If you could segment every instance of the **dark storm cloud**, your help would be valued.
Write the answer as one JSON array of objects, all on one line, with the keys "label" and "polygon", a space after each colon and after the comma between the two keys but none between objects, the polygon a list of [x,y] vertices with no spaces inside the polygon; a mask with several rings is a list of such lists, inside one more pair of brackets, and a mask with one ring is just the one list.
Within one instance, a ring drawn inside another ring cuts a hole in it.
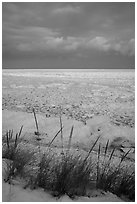
[{"label": "dark storm cloud", "polygon": [[3,34],[3,67],[14,68],[24,67],[32,68],[38,66],[42,68],[47,67],[60,68],[130,68],[134,68],[135,42],[135,38],[134,29],[135,25],[134,16],[135,15],[134,8],[134,3],[75,3],[47,3],[49,2],[41,3],[11,3],[3,2],[3,22],[2,26]]}]

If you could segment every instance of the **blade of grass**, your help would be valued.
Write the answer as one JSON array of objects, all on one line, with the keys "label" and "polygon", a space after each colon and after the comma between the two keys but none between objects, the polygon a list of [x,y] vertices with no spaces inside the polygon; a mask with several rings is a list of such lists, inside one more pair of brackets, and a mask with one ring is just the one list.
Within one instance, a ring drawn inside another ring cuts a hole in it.
[{"label": "blade of grass", "polygon": [[[115,148],[113,148],[113,149],[108,160],[108,162],[105,166],[103,170],[103,172],[101,178],[102,179],[105,173],[106,169],[108,169],[108,171],[111,170],[107,167],[109,167],[111,160],[115,151]],[[108,175],[108,172],[107,173]]]},{"label": "blade of grass", "polygon": [[109,141],[108,139],[105,149],[105,156],[106,156],[108,148],[109,142]]},{"label": "blade of grass", "polygon": [[69,152],[71,144],[72,137],[73,133],[74,126],[72,124],[72,127],[70,133],[68,145],[68,152]]},{"label": "blade of grass", "polygon": [[105,161],[108,148],[109,142],[109,140],[108,140],[105,147],[105,151],[103,161],[103,167],[105,162]]},{"label": "blade of grass", "polygon": [[85,158],[83,163],[85,163],[93,149],[97,142],[101,136],[102,135],[98,136],[98,137],[92,146],[87,155],[86,158]]},{"label": "blade of grass", "polygon": [[127,156],[131,150],[130,148],[122,157],[120,163],[124,162],[123,161]]},{"label": "blade of grass", "polygon": [[10,139],[11,131],[10,129],[8,133],[9,135],[9,141]]},{"label": "blade of grass", "polygon": [[110,158],[109,156],[109,161],[111,161],[113,155],[115,150],[115,148],[114,148],[111,153]]},{"label": "blade of grass", "polygon": [[12,139],[13,135],[13,128],[10,133],[10,141]]},{"label": "blade of grass", "polygon": [[121,159],[117,168],[117,172],[120,168],[120,164],[121,165],[123,161],[127,156],[131,150],[130,148],[125,154],[124,153]]},{"label": "blade of grass", "polygon": [[96,187],[98,186],[98,182],[100,175],[100,171],[99,166],[100,156],[101,144],[99,144],[98,152],[98,156],[97,167],[97,174]]},{"label": "blade of grass", "polygon": [[19,138],[21,134],[23,127],[23,125],[22,125],[19,132],[18,137]]},{"label": "blade of grass", "polygon": [[6,134],[7,144],[8,150],[9,148],[9,135],[7,130]]},{"label": "blade of grass", "polygon": [[101,144],[99,144],[98,153],[98,161],[100,157]]},{"label": "blade of grass", "polygon": [[49,148],[50,146],[58,135],[61,131],[61,129],[63,129],[63,125],[62,127],[56,134],[51,141],[48,146]]},{"label": "blade of grass", "polygon": [[14,143],[14,148],[16,149],[17,146],[18,134],[17,132],[16,135]]},{"label": "blade of grass", "polygon": [[63,136],[62,125],[62,121],[61,114],[59,118],[60,118],[60,123],[61,135],[61,139],[62,151],[63,153]]}]

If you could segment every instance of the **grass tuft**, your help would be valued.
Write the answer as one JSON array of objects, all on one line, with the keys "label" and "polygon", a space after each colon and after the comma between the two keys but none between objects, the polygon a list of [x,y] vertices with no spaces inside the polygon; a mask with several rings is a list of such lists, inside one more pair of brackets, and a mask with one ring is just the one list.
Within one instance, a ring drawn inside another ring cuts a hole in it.
[{"label": "grass tuft", "polygon": [[13,130],[11,131],[12,130],[7,131],[5,136],[6,138],[4,145],[3,143],[2,156],[3,158],[8,159],[6,163],[7,163],[6,172],[6,178],[8,178],[4,181],[8,181],[12,178],[18,176],[18,175],[23,176],[24,171],[24,167],[28,164],[29,164],[29,162],[33,160],[34,153],[35,152],[28,149],[23,149],[19,147],[20,142],[21,144],[21,140],[20,138],[23,127],[22,125],[18,134],[17,132],[14,139],[13,136]]},{"label": "grass tuft", "polygon": [[[135,172],[133,167],[131,168],[125,165],[125,160],[130,151],[130,150],[123,154],[118,163],[115,163],[115,148],[110,153],[109,148],[109,139],[106,144],[104,153],[102,154],[101,149],[102,151],[101,144],[99,144],[97,154],[93,150],[98,141],[100,136],[94,142],[86,156],[80,155],[78,153],[73,155],[70,150],[71,146],[71,142],[73,133],[73,125],[70,132],[68,143],[68,146],[66,150],[63,149],[63,144],[62,121],[60,118],[60,130],[56,134],[51,141],[48,146],[48,151],[43,153],[41,152],[37,153],[37,159],[35,153],[35,152],[23,147],[21,149],[21,136],[23,125],[20,129],[19,133],[17,133],[13,137],[13,130],[9,130],[3,138],[3,149],[2,154],[3,158],[8,159],[6,173],[6,182],[11,181],[14,177],[18,176],[22,177],[28,181],[25,187],[29,186],[33,188],[41,187],[45,190],[51,191],[52,195],[60,197],[62,195],[66,194],[73,199],[76,196],[85,196],[87,191],[89,187],[93,189],[101,189],[105,191],[109,191],[119,196],[123,195],[133,201],[135,200]],[[50,147],[53,142],[60,132],[61,132],[62,151],[64,152],[63,156],[52,153]],[[93,159],[97,155],[97,160]],[[93,153],[94,157],[91,157]]]},{"label": "grass tuft", "polygon": [[7,134],[3,136],[3,146],[2,157],[7,159],[14,160],[14,159],[18,145],[21,141],[21,134],[23,127],[22,125],[20,129],[18,134],[17,132],[14,139],[13,136],[14,138],[13,134],[13,130],[10,130],[5,133]]},{"label": "grass tuft", "polygon": [[[100,155],[100,144],[99,146],[98,153],[97,172],[97,177],[96,186],[98,189],[102,189],[105,191],[109,191],[119,196],[122,195],[123,195],[130,199],[134,201],[135,199],[135,181],[134,168],[131,168],[131,172],[127,171],[127,167],[123,163],[130,151],[130,150],[122,156],[118,164],[114,164],[114,160],[113,158],[115,150],[114,148],[109,156],[109,151],[107,154],[108,146],[108,141],[105,148],[105,152],[103,162],[99,161]],[[132,189],[132,193],[131,191]]]},{"label": "grass tuft", "polygon": [[74,156],[70,154],[68,155],[64,155],[63,159],[59,162],[58,160],[57,162],[54,166],[53,171],[55,176],[54,179],[54,187],[52,190],[58,193],[56,194],[59,196],[66,194],[71,197],[72,197],[75,195],[84,195],[86,190],[86,188],[89,184],[90,180],[90,172],[91,164],[87,162],[83,162],[85,161],[79,156],[81,155]]}]

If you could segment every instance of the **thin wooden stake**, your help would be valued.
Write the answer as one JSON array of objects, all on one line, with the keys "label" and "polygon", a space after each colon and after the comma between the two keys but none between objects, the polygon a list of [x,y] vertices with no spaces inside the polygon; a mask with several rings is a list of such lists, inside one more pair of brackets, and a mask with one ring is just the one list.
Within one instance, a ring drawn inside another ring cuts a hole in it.
[{"label": "thin wooden stake", "polygon": [[36,115],[34,107],[33,109],[34,117],[36,126],[37,132],[38,136],[39,134],[38,124],[37,120]]}]

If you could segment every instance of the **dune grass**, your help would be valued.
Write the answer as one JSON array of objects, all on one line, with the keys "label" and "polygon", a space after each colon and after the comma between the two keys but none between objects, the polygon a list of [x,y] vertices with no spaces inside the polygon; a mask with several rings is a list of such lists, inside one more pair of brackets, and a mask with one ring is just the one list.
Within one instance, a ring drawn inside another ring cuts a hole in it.
[{"label": "dune grass", "polygon": [[27,164],[33,160],[34,155],[34,151],[32,151],[28,149],[24,149],[19,147],[19,143],[20,144],[22,140],[21,138],[21,134],[23,127],[22,125],[18,134],[17,132],[14,138],[13,134],[13,130],[11,130],[7,131],[5,136],[3,138],[3,142],[2,157],[9,160],[5,160],[7,164],[6,174],[7,174],[5,182],[6,181],[10,181],[11,179],[12,178],[19,175],[22,176],[24,175],[24,169]]},{"label": "dune grass", "polygon": [[[12,160],[14,160],[15,154],[16,156],[16,152],[19,142],[20,144],[21,139],[22,138],[20,138],[23,127],[22,125],[18,134],[17,132],[14,139],[13,132],[13,130],[11,130],[7,131],[5,135],[3,137],[3,144],[4,146],[3,145],[2,157],[5,158]],[[5,146],[5,148],[3,147]]]},{"label": "dune grass", "polygon": [[124,152],[121,158],[120,158],[118,163],[116,164],[113,163],[114,160],[113,155],[114,157],[115,148],[111,150],[113,151],[111,152],[108,157],[107,154],[109,141],[108,139],[105,149],[103,161],[100,161],[101,154],[100,153],[101,145],[99,145],[98,152],[97,171],[96,184],[96,188],[101,189],[102,189],[105,191],[109,191],[119,196],[124,195],[128,198],[132,200],[135,200],[135,175],[134,168],[132,165],[131,170],[124,164],[123,163],[130,151],[129,149],[125,154]]},{"label": "dune grass", "polygon": [[[4,181],[8,181],[12,178],[18,176],[25,178],[27,178],[27,182],[26,187],[28,186],[37,188],[41,187],[45,190],[52,192],[52,195],[59,197],[62,195],[66,194],[72,198],[76,196],[82,196],[87,195],[87,190],[92,189],[102,189],[105,191],[109,191],[119,196],[123,195],[133,201],[135,200],[135,176],[134,167],[129,172],[129,167],[125,166],[124,160],[125,160],[130,150],[121,157],[118,164],[114,164],[114,157],[115,149],[112,149],[112,153],[108,150],[109,144],[108,140],[106,144],[105,150],[102,155],[101,148],[101,144],[99,144],[98,149],[96,160],[92,158],[92,154],[95,155],[94,148],[97,144],[100,138],[100,135],[94,142],[86,156],[83,156],[79,154],[73,155],[70,150],[71,148],[71,142],[73,138],[73,126],[72,126],[68,140],[68,145],[67,149],[63,149],[63,133],[62,131],[63,127],[61,117],[60,120],[60,129],[50,142],[47,151],[43,153],[39,152],[40,160],[35,165],[34,158],[34,151],[31,151],[25,148],[24,149],[18,148],[21,141],[21,134],[23,126],[21,128],[19,132],[15,136],[13,139],[13,130],[8,131],[3,139],[3,153],[2,151],[3,158],[9,159],[11,162],[7,166],[7,179]],[[52,153],[51,149],[51,145],[59,134],[61,132],[61,140],[63,155],[62,153],[58,156]],[[29,171],[26,171],[26,167],[28,168],[29,165]]]}]

